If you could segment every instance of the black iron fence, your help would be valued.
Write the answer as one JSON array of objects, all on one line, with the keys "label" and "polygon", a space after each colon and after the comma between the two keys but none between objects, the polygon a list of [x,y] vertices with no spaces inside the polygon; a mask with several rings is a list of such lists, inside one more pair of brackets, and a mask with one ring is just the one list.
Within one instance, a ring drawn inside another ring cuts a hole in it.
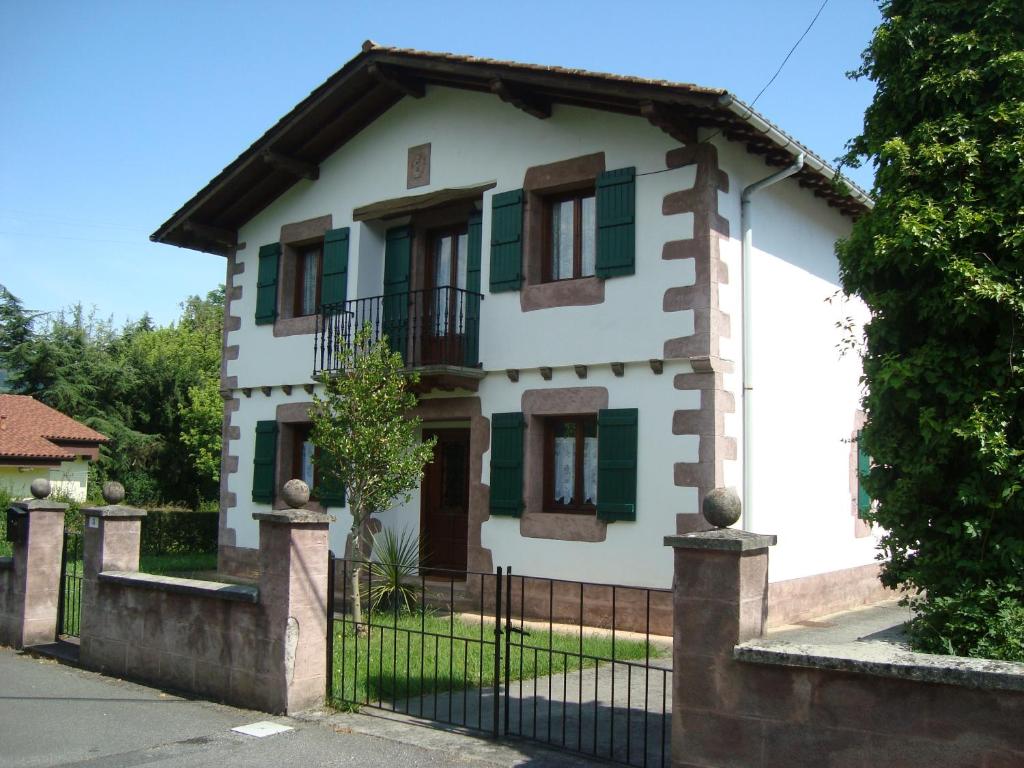
[{"label": "black iron fence", "polygon": [[80,632],[83,571],[83,535],[79,532],[64,531],[57,614],[57,637],[65,636],[78,637]]},{"label": "black iron fence", "polygon": [[[521,576],[499,567],[493,572],[413,572],[396,581],[382,567],[361,563],[359,583],[361,617],[354,616],[353,562],[331,559],[333,601],[329,637],[329,697],[342,706],[368,706],[481,732],[487,736],[519,738],[617,763],[638,766],[665,766],[670,759],[671,649],[667,638],[654,636],[652,612],[663,608],[666,591]],[[640,631],[619,629],[624,623]]]},{"label": "black iron fence", "polygon": [[[385,337],[393,350],[399,352],[408,367],[443,365],[462,367],[476,367],[479,362],[479,328],[482,294],[448,286],[383,295],[321,306],[314,341],[314,373],[340,370],[345,364],[343,349],[353,346],[358,331],[368,327],[369,334],[363,345],[368,348]],[[354,349],[354,355],[366,350]]]}]

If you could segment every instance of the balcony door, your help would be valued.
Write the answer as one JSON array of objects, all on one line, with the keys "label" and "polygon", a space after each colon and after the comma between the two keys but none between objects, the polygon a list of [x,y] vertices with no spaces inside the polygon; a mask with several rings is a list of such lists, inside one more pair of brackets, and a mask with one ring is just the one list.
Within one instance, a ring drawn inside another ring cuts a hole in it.
[{"label": "balcony door", "polygon": [[428,365],[462,360],[464,355],[467,314],[466,293],[468,269],[468,241],[467,226],[463,225],[434,231],[430,234],[428,251],[424,302],[426,311],[422,342],[423,364]]}]

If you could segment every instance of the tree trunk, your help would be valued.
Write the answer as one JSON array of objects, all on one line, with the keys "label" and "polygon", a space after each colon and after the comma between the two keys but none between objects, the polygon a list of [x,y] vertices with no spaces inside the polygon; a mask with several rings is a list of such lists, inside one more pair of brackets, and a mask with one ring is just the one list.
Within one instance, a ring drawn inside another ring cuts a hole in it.
[{"label": "tree trunk", "polygon": [[362,626],[361,594],[360,577],[363,565],[363,558],[361,537],[362,515],[353,509],[353,522],[351,530],[351,554],[352,568],[351,572],[352,612],[356,633],[360,634],[365,632],[365,627]]}]

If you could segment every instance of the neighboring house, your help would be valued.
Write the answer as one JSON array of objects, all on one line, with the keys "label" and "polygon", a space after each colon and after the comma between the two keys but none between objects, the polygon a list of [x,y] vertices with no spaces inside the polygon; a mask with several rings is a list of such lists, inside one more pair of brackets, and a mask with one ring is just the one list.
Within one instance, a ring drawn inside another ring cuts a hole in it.
[{"label": "neighboring house", "polygon": [[88,462],[98,458],[100,444],[107,442],[109,438],[29,396],[0,394],[0,486],[17,498],[30,497],[29,487],[34,479],[41,477],[49,479],[52,484],[52,493],[80,501],[86,499],[88,480]]},{"label": "neighboring house", "polygon": [[[858,517],[856,431],[859,427],[859,359],[839,354],[847,316],[863,322],[863,306],[841,300],[834,244],[871,203],[863,192],[833,185],[833,169],[723,90],[612,75],[382,47],[371,43],[240,155],[153,234],[152,240],[227,256],[227,300],[222,381],[225,409],[221,495],[220,567],[250,574],[257,566],[257,526],[251,512],[282,504],[278,489],[291,476],[313,480],[307,414],[316,374],[337,369],[336,345],[367,321],[421,374],[423,434],[438,437],[435,457],[412,501],[379,515],[383,525],[420,531],[430,567],[484,571],[506,563],[517,573],[668,588],[673,561],[662,536],[702,528],[701,498],[718,485],[747,490],[744,527],[779,535],[771,572],[777,606],[791,605],[790,616],[863,600],[876,589],[875,538]],[[803,152],[804,164],[793,177],[752,197],[753,253],[741,264],[741,191],[793,161]],[[341,554],[350,522],[342,497],[310,503],[330,507],[332,547]]]}]

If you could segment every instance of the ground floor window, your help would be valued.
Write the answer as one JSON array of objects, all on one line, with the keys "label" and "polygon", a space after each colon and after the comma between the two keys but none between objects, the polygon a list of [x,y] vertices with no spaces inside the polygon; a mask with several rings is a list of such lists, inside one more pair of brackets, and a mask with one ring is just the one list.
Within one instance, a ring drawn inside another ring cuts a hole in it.
[{"label": "ground floor window", "polygon": [[544,459],[545,511],[591,513],[596,511],[598,479],[598,444],[596,415],[576,415],[545,418],[545,454]]},{"label": "ground floor window", "polygon": [[314,462],[314,457],[316,450],[311,438],[311,424],[298,424],[293,429],[293,447],[291,471],[288,476],[303,480],[311,490],[315,488],[317,477]]}]

